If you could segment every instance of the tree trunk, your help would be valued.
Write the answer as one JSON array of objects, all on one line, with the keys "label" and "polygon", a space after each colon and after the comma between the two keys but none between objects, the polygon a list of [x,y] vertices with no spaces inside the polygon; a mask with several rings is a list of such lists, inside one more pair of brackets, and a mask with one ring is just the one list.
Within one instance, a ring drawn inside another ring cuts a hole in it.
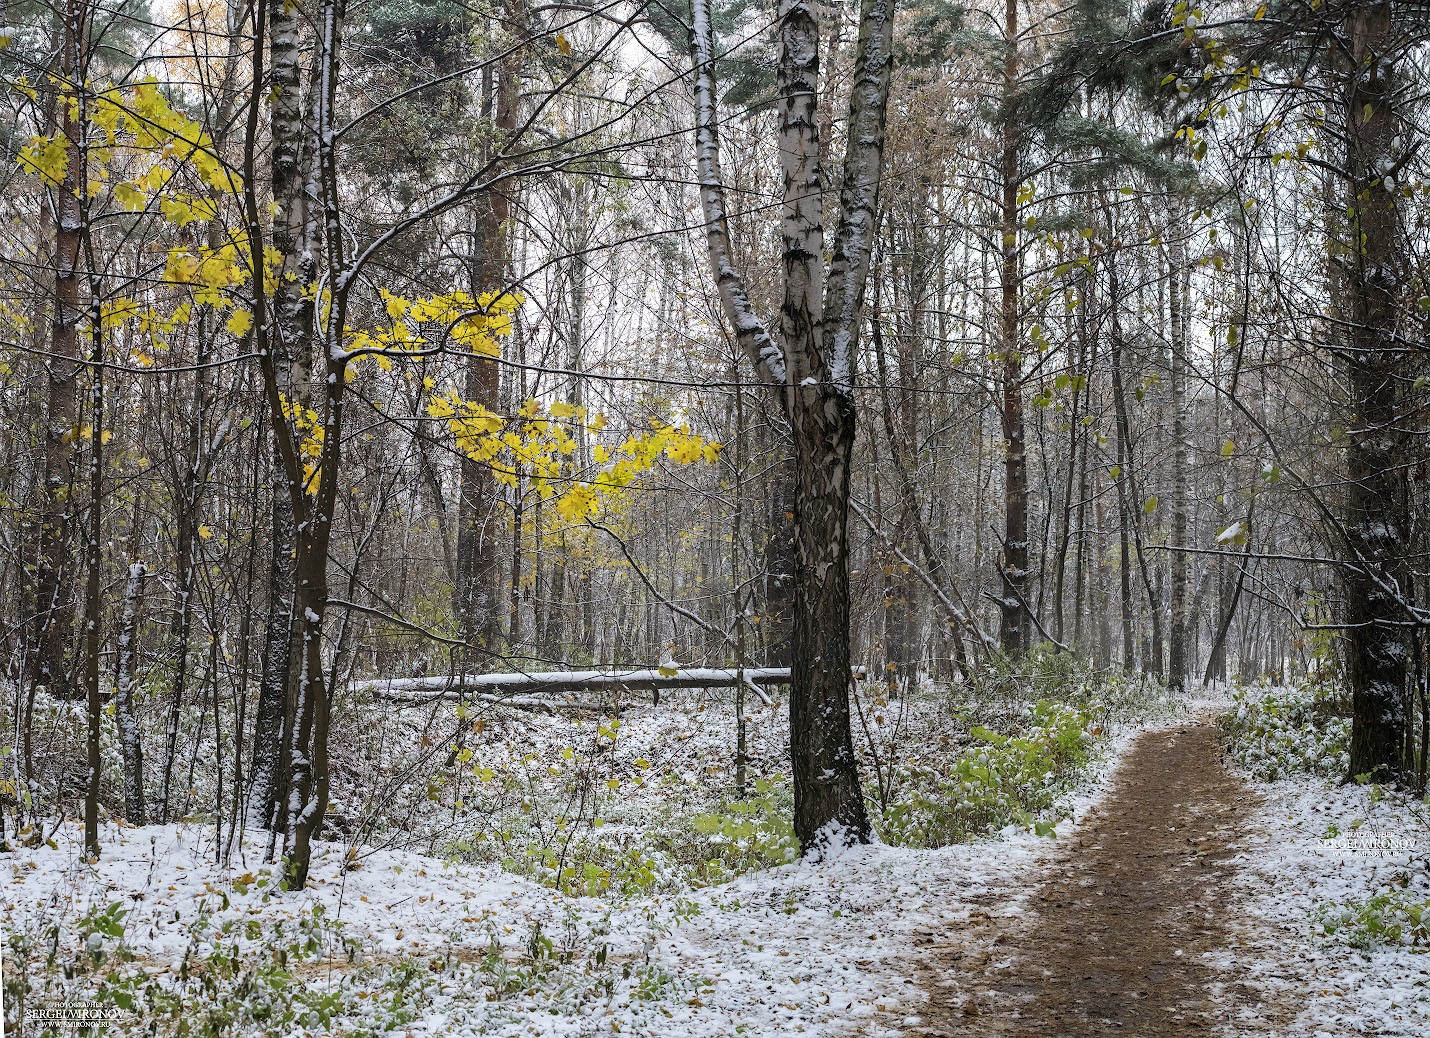
[{"label": "tree trunk", "polygon": [[[270,171],[275,212],[271,242],[280,259],[272,300],[273,332],[270,341],[283,395],[289,407],[307,407],[311,399],[312,308],[304,298],[304,287],[313,283],[316,270],[316,236],[313,225],[313,155],[305,113],[305,94],[301,71],[303,25],[311,23],[311,13],[297,3],[269,3],[272,159]],[[291,746],[296,645],[301,636],[295,611],[296,525],[289,471],[275,444],[271,506],[272,555],[269,576],[269,598],[250,773],[249,825],[282,829],[283,781],[289,770],[286,747]],[[275,437],[285,414],[272,415]]]},{"label": "tree trunk", "polygon": [[268,572],[268,600],[251,757],[247,824],[255,828],[279,829],[283,823],[278,810],[282,774],[286,769],[286,720],[289,666],[293,628],[293,588],[294,522],[291,499],[281,458],[270,456],[270,558]]},{"label": "tree trunk", "polygon": [[[79,178],[82,174],[79,141],[82,131],[68,98],[51,93],[51,103],[59,113],[59,126],[69,147],[63,182],[51,185],[48,194],[54,209],[55,246],[51,264],[54,280],[49,352],[45,362],[48,379],[44,466],[35,564],[33,633],[27,661],[31,685],[43,685],[52,693],[66,698],[71,693],[67,646],[74,628],[71,554],[72,508],[76,478],[76,447],[78,439],[79,302],[83,230]],[[85,0],[69,0],[63,7],[61,75],[73,82],[80,81],[88,28],[89,8]]]},{"label": "tree trunk", "polygon": [[118,667],[115,716],[121,752],[125,799],[125,818],[132,825],[146,825],[147,819],[143,771],[143,750],[134,698],[136,680],[136,642],[139,614],[148,570],[144,564],[137,560],[129,563],[118,637]]},{"label": "tree trunk", "polygon": [[[202,408],[197,407],[190,431],[189,455],[176,497],[176,566],[178,579],[177,596],[171,626],[174,661],[167,726],[167,735],[159,804],[159,819],[163,823],[170,821],[171,787],[183,706],[187,693],[190,633],[192,621],[192,602],[196,580],[194,546],[196,525],[193,510],[198,464],[198,428]],[[202,386],[198,385],[195,392],[202,395]]]},{"label": "tree trunk", "polygon": [[[464,456],[461,462],[454,609],[466,644],[489,656],[496,651],[503,607],[500,595],[503,574],[498,548],[504,525],[500,522],[501,488],[490,465]],[[504,186],[484,192],[476,203],[471,255],[468,264],[471,294],[479,303],[484,293],[505,291],[509,249],[507,238],[511,207]],[[518,58],[509,55],[483,74],[483,116],[491,121],[496,139],[484,151],[483,158],[491,176],[491,155],[516,125]],[[466,398],[494,412],[501,407],[501,376],[498,356],[473,354],[467,361]]]},{"label": "tree trunk", "polygon": [[855,418],[853,403],[847,396],[810,387],[797,391],[794,421],[798,484],[796,539],[796,610],[793,635],[792,690],[790,705],[791,751],[795,789],[794,828],[803,848],[867,842],[871,831],[859,782],[853,744],[849,696],[851,655],[849,642],[848,501]]},{"label": "tree trunk", "polygon": [[1013,97],[1019,77],[1018,31],[1018,0],[1006,0],[1004,34],[1005,57],[1003,87],[1003,139],[1000,160],[1000,221],[1001,243],[999,270],[1000,285],[999,346],[1002,363],[1002,393],[1000,414],[1004,444],[1004,501],[1005,523],[1003,540],[1002,585],[998,603],[1000,610],[1000,646],[1006,654],[1019,655],[1031,647],[1027,599],[1028,553],[1028,496],[1025,423],[1022,390],[1022,358],[1019,334],[1019,285],[1018,210],[1020,134],[1015,115]]},{"label": "tree trunk", "polygon": [[1118,311],[1120,297],[1115,259],[1109,259],[1109,280],[1111,315],[1111,372],[1115,419],[1117,473],[1115,477],[1118,505],[1120,620],[1123,670],[1130,673],[1135,665],[1133,642],[1133,603],[1131,585],[1131,545],[1129,530],[1134,520],[1131,514],[1132,503],[1126,488],[1131,464],[1127,409],[1125,400],[1123,370],[1123,343]]},{"label": "tree trunk", "polygon": [[781,225],[783,290],[778,342],[755,312],[730,256],[728,222],[720,170],[714,73],[714,34],[707,0],[692,4],[692,51],[695,67],[696,151],[710,262],[725,314],[758,374],[783,388],[795,445],[796,588],[790,714],[795,806],[794,826],[804,852],[819,854],[832,845],[867,841],[871,836],[853,749],[849,696],[849,549],[847,537],[851,459],[855,428],[853,377],[876,219],[892,54],[893,0],[866,0],[861,6],[860,31],[847,126],[848,142],[840,201],[841,216],[826,268],[817,111],[819,33],[809,0],[782,0],[779,15],[779,148],[784,190]]},{"label": "tree trunk", "polygon": [[1175,692],[1183,689],[1191,664],[1188,651],[1189,626],[1187,608],[1187,596],[1190,577],[1190,556],[1188,552],[1188,462],[1186,418],[1186,393],[1187,367],[1186,346],[1188,275],[1185,258],[1185,245],[1181,240],[1182,228],[1179,221],[1172,226],[1173,241],[1168,250],[1168,282],[1169,286],[1172,470],[1171,592],[1168,649],[1168,684]]},{"label": "tree trunk", "polygon": [[286,810],[289,821],[285,887],[301,891],[307,883],[313,841],[320,833],[329,806],[329,739],[333,689],[325,682],[323,632],[329,596],[328,572],[330,543],[340,484],[347,363],[343,351],[349,282],[344,265],[344,246],[339,221],[337,141],[333,131],[345,7],[344,0],[325,0],[319,11],[317,68],[320,87],[315,89],[316,133],[313,180],[322,186],[313,203],[322,212],[328,267],[344,283],[322,315],[320,328],[324,372],[321,408],[322,445],[312,481],[290,460],[290,485],[301,479],[294,489],[295,508],[305,501],[297,541],[294,608],[300,638],[292,725]]},{"label": "tree trunk", "polygon": [[103,452],[104,394],[102,332],[97,300],[89,316],[92,347],[90,357],[91,378],[90,397],[89,473],[90,509],[87,549],[87,580],[84,610],[84,674],[87,705],[87,779],[84,813],[84,844],[86,856],[91,860],[99,858],[98,819],[102,772],[101,741],[103,706],[100,694],[100,631],[102,620],[102,577],[103,557],[101,549],[103,502]]},{"label": "tree trunk", "polygon": [[1398,388],[1401,353],[1411,347],[1397,338],[1397,300],[1402,289],[1403,249],[1395,191],[1382,172],[1394,164],[1398,128],[1394,91],[1392,4],[1383,2],[1355,6],[1348,18],[1352,65],[1346,72],[1347,163],[1350,254],[1344,266],[1350,304],[1350,340],[1346,358],[1352,415],[1347,427],[1349,488],[1345,526],[1350,556],[1346,582],[1347,657],[1353,708],[1349,776],[1370,774],[1380,781],[1395,779],[1406,765],[1400,758],[1408,652],[1402,621],[1409,574],[1403,552],[1409,530],[1406,472],[1401,451],[1404,437]]}]

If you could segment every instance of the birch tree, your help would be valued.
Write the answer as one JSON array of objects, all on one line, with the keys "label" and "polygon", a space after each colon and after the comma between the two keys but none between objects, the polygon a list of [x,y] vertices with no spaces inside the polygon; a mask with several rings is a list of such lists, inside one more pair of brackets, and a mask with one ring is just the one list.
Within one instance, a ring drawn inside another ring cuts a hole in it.
[{"label": "birch tree", "polygon": [[720,164],[716,47],[708,0],[693,0],[691,29],[696,117],[696,157],[709,260],[725,315],[741,347],[761,377],[779,388],[794,440],[796,549],[790,712],[795,831],[805,852],[818,854],[832,844],[866,842],[871,835],[852,746],[849,698],[850,665],[848,512],[856,411],[853,388],[865,288],[876,226],[885,119],[892,66],[893,0],[866,0],[862,3],[837,222],[828,261],[825,257],[825,218],[820,177],[822,156],[818,113],[820,34],[814,8],[804,0],[782,0],[778,17],[778,144],[783,180],[781,213],[782,297],[778,319],[771,323],[757,314],[731,257],[726,199]]}]

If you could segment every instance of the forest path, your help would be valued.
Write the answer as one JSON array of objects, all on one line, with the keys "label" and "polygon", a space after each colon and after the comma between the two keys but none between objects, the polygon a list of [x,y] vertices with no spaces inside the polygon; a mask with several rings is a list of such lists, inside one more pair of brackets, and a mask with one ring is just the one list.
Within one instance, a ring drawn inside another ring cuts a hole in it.
[{"label": "forest path", "polygon": [[1211,723],[1195,722],[1139,734],[1119,766],[1111,788],[1059,857],[1047,862],[1045,879],[1027,900],[988,898],[965,930],[925,936],[924,981],[930,1001],[914,1036],[992,1035],[1049,1038],[1120,1035],[1154,1038],[1210,1034],[1236,1020],[1226,1033],[1253,1034],[1270,1030],[1281,1013],[1234,979],[1220,975],[1208,957],[1228,947],[1234,846],[1256,802],[1245,784],[1222,767],[1218,733]]}]

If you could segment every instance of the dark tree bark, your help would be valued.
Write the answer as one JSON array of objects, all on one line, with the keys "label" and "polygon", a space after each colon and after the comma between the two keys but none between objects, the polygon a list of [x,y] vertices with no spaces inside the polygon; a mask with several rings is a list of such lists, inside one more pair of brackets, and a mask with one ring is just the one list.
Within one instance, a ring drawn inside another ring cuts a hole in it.
[{"label": "dark tree bark", "polygon": [[286,806],[288,824],[286,889],[301,890],[306,886],[313,842],[321,830],[328,809],[330,780],[328,750],[333,689],[327,685],[323,656],[323,632],[329,597],[329,551],[340,483],[348,361],[343,344],[349,286],[340,221],[338,142],[333,134],[346,0],[324,0],[319,10],[315,113],[316,141],[312,174],[314,219],[321,217],[329,269],[337,272],[341,285],[318,325],[311,316],[309,328],[320,328],[324,370],[320,418],[324,435],[313,481],[306,477],[292,452],[285,452],[295,510],[300,516],[295,564],[294,618],[299,637],[292,737],[289,743],[289,773]]},{"label": "dark tree bark", "polygon": [[784,0],[779,11],[779,146],[784,186],[781,227],[783,296],[776,337],[756,313],[731,259],[724,190],[720,173],[714,74],[714,37],[707,0],[696,0],[693,9],[697,159],[710,262],[725,314],[758,374],[784,390],[795,450],[796,569],[791,706],[791,743],[795,798],[794,827],[805,853],[821,853],[831,845],[868,841],[871,834],[853,750],[850,703],[848,511],[851,454],[855,430],[853,371],[874,233],[892,55],[893,0],[864,0],[847,126],[848,140],[840,198],[841,215],[828,264],[825,260],[817,110],[819,38],[818,22],[807,0]]},{"label": "dark tree bark", "polygon": [[1013,99],[1020,72],[1018,45],[1018,0],[1005,0],[1002,143],[999,166],[1000,188],[1000,250],[999,263],[1000,297],[998,348],[1001,354],[1002,378],[1000,414],[1004,444],[1004,531],[1002,541],[1001,589],[997,600],[1000,611],[1000,648],[1009,655],[1019,655],[1030,647],[1031,633],[1028,612],[1028,491],[1019,310],[1020,256],[1018,241],[1018,205],[1021,135]]},{"label": "dark tree bark", "polygon": [[1168,683],[1173,690],[1182,691],[1191,666],[1187,640],[1192,634],[1188,618],[1187,599],[1190,577],[1190,556],[1188,552],[1189,506],[1186,400],[1187,363],[1186,344],[1189,280],[1181,225],[1179,220],[1173,226],[1174,240],[1168,250],[1168,290],[1169,294],[1172,467],[1172,502],[1170,615],[1168,634]]},{"label": "dark tree bark", "polygon": [[1403,465],[1399,365],[1406,346],[1397,330],[1398,304],[1403,275],[1403,233],[1394,191],[1383,172],[1394,165],[1398,128],[1394,71],[1392,3],[1355,4],[1348,15],[1349,63],[1345,76],[1349,253],[1343,267],[1349,299],[1349,341],[1345,356],[1352,415],[1347,429],[1349,482],[1345,524],[1349,551],[1346,584],[1347,657],[1353,714],[1348,775],[1369,774],[1385,782],[1402,773],[1401,747],[1409,652],[1402,622],[1409,589],[1405,545],[1409,529],[1407,473]]},{"label": "dark tree bark", "polygon": [[[30,686],[43,685],[52,693],[66,698],[72,693],[68,646],[74,629],[75,604],[71,541],[74,491],[77,480],[79,341],[81,254],[83,235],[81,189],[77,179],[81,174],[80,134],[76,110],[66,98],[50,91],[50,105],[58,114],[58,126],[69,146],[63,182],[50,185],[46,205],[53,207],[54,251],[49,263],[54,275],[49,350],[45,363],[48,384],[45,417],[45,452],[36,541],[32,634],[26,660]],[[69,0],[62,8],[60,75],[77,84],[82,78],[90,11],[86,0]]]},{"label": "dark tree bark", "polygon": [[[272,98],[269,124],[273,143],[270,173],[275,210],[271,242],[280,259],[272,301],[272,334],[268,336],[283,399],[289,407],[307,407],[310,402],[313,327],[311,307],[304,301],[304,287],[314,281],[317,242],[314,227],[313,153],[301,65],[303,28],[312,18],[298,3],[277,2],[267,5]],[[293,695],[301,636],[300,613],[295,612],[297,533],[289,466],[277,446],[278,424],[286,420],[282,413],[272,415],[271,553],[268,580],[268,603],[252,755],[248,822],[255,827],[282,828],[283,783],[289,772],[287,750],[291,744],[294,720]]]},{"label": "dark tree bark", "polygon": [[118,660],[116,688],[115,714],[120,746],[124,783],[126,820],[135,825],[147,825],[147,808],[145,800],[142,741],[134,700],[134,689],[137,682],[136,665],[136,645],[141,604],[148,572],[144,563],[134,560],[128,567],[118,638]]},{"label": "dark tree bark", "polygon": [[[463,640],[483,654],[495,653],[505,606],[500,594],[503,575],[500,550],[504,529],[501,519],[502,490],[490,465],[464,456],[460,464],[454,612],[460,622]],[[483,192],[475,202],[471,254],[468,262],[471,295],[478,300],[485,292],[504,291],[509,263],[508,228],[510,212],[509,183]],[[492,158],[516,124],[520,67],[515,51],[483,72],[482,113],[494,129],[494,141],[483,152],[484,165],[493,171]],[[467,360],[465,398],[495,412],[501,406],[501,374],[498,356],[474,355]],[[520,4],[508,4],[507,22],[513,26],[524,24],[524,12]]]},{"label": "dark tree bark", "polygon": [[89,462],[89,524],[86,548],[87,579],[83,613],[85,622],[83,643],[84,685],[87,704],[87,734],[86,743],[87,777],[84,811],[84,844],[86,856],[93,861],[99,857],[98,821],[102,772],[101,733],[104,713],[100,690],[100,632],[102,621],[102,529],[104,484],[103,425],[104,419],[103,334],[96,303],[89,315],[91,347],[90,353]]}]

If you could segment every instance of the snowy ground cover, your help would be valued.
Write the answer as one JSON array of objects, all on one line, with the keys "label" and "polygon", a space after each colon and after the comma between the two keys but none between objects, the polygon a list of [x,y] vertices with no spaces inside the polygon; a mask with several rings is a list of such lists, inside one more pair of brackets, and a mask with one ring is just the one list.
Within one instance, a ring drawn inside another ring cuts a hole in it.
[{"label": "snowy ground cover", "polygon": [[[1261,802],[1237,860],[1237,946],[1227,950],[1222,964],[1230,975],[1247,979],[1266,994],[1268,1002],[1286,1005],[1291,1025],[1282,1033],[1299,1036],[1422,1036],[1430,1033],[1430,807],[1413,797],[1377,785],[1338,784],[1344,769],[1345,724],[1325,702],[1329,690],[1310,685],[1302,690],[1256,690],[1240,695],[1228,715],[1232,758],[1245,772]],[[1255,1021],[1230,1021],[1227,1035],[1243,1034]]]},{"label": "snowy ground cover", "polygon": [[210,820],[150,828],[106,827],[99,863],[81,861],[78,826],[63,823],[51,843],[0,856],[7,949],[7,1014],[59,1000],[96,999],[118,1013],[112,1034],[156,1026],[159,1033],[226,1034],[688,1035],[899,1034],[920,1010],[917,935],[956,927],[977,905],[1011,896],[1058,841],[1045,837],[1094,797],[1125,732],[1158,705],[1133,695],[1116,708],[1035,708],[1027,698],[975,717],[969,703],[943,693],[900,696],[864,689],[859,730],[880,823],[903,804],[904,842],[952,841],[948,847],[862,847],[824,863],[791,862],[782,707],[753,709],[747,723],[748,783],[743,797],[733,787],[734,724],[728,701],[693,696],[601,715],[496,711],[407,714],[354,730],[341,758],[333,838],[321,844],[307,891],[282,895],[260,838],[220,836]]}]

